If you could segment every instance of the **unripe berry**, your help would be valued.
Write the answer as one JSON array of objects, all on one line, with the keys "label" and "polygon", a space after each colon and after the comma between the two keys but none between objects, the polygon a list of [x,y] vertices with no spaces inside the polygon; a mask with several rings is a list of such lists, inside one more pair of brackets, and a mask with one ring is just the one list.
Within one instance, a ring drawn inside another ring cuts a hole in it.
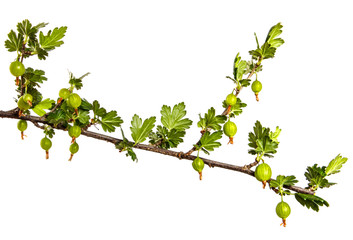
[{"label": "unripe berry", "polygon": [[258,94],[262,89],[262,83],[260,81],[256,80],[252,83],[251,88],[252,90],[255,94],[257,102],[258,100],[259,102]]},{"label": "unripe berry", "polygon": [[75,125],[71,127],[69,127],[68,133],[69,135],[72,139],[72,143],[76,141],[74,140],[81,135],[81,128],[79,126]]},{"label": "unripe berry", "polygon": [[74,154],[78,152],[79,148],[79,145],[75,142],[71,144],[69,149],[71,154],[69,160],[70,161],[71,161]]},{"label": "unripe berry", "polygon": [[15,61],[11,63],[9,68],[12,75],[16,77],[22,76],[25,72],[25,68],[23,64],[22,63],[18,61]]},{"label": "unripe berry", "polygon": [[228,144],[233,144],[233,137],[237,132],[237,127],[235,123],[230,121],[228,121],[224,124],[223,128],[223,132],[224,130],[225,135],[229,137],[229,141]]},{"label": "unripe berry", "polygon": [[24,96],[20,97],[17,103],[19,109],[23,111],[24,111],[28,110],[31,106],[27,103],[24,101],[23,97]]},{"label": "unripe berry", "polygon": [[75,93],[71,93],[68,98],[67,100],[67,104],[75,109],[76,109],[80,106],[82,101],[79,95]]},{"label": "unripe berry", "polygon": [[265,188],[268,180],[271,179],[272,173],[272,171],[269,165],[265,163],[261,163],[263,164],[258,165],[255,170],[255,176],[257,180],[262,182],[263,184],[263,188]]},{"label": "unripe berry", "polygon": [[32,106],[33,96],[30,94],[27,93],[22,96],[24,102],[31,106]]},{"label": "unripe berry", "polygon": [[228,94],[225,101],[227,106],[231,105],[229,106],[231,106],[235,105],[237,101],[237,97],[232,93],[230,94]]},{"label": "unripe berry", "polygon": [[192,165],[194,169],[194,170],[198,172],[200,177],[200,180],[202,180],[202,171],[204,167],[204,161],[200,158],[198,157],[194,159],[192,163]]},{"label": "unripe berry", "polygon": [[285,228],[286,226],[286,218],[290,215],[291,211],[290,205],[285,202],[281,201],[281,202],[277,204],[276,209],[276,213],[278,217],[282,218],[282,221],[281,226],[282,224]]},{"label": "unripe berry", "polygon": [[62,88],[59,92],[59,97],[63,99],[67,99],[69,97],[70,93],[70,91],[68,89],[64,88]]},{"label": "unripe berry", "polygon": [[21,119],[21,120],[18,121],[17,127],[20,132],[21,130],[21,138],[23,141],[24,137],[24,132],[27,128],[27,126],[28,126],[26,121]]},{"label": "unripe berry", "polygon": [[26,130],[28,125],[26,121],[22,119],[20,121],[19,119],[17,126],[18,130],[22,132]]},{"label": "unripe berry", "polygon": [[49,157],[49,152],[48,152],[51,147],[52,147],[52,143],[50,139],[46,137],[45,137],[41,140],[40,144],[42,149],[46,151],[46,159],[50,158]]}]

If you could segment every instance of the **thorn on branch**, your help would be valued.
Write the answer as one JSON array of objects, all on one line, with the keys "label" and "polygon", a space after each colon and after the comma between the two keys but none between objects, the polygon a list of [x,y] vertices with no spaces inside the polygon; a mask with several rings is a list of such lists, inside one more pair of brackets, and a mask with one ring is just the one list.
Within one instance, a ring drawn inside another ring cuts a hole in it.
[{"label": "thorn on branch", "polygon": [[259,162],[255,160],[256,161],[247,165],[243,166],[244,169],[248,170],[257,165],[258,165]]},{"label": "thorn on branch", "polygon": [[229,114],[231,109],[231,105],[228,105],[228,106],[222,114],[223,115],[228,115]]},{"label": "thorn on branch", "polygon": [[33,124],[37,127],[44,130],[45,129],[44,126],[39,125],[38,122],[32,121]]},{"label": "thorn on branch", "polygon": [[178,154],[177,152],[177,157],[180,161],[181,159],[182,161],[184,154],[181,150]]},{"label": "thorn on branch", "polygon": [[214,167],[211,163],[207,163],[207,164],[210,168],[214,168]]}]

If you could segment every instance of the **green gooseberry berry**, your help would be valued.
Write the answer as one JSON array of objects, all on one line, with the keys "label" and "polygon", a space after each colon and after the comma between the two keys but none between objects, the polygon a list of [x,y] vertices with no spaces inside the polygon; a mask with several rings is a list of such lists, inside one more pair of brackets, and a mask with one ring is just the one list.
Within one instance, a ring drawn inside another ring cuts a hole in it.
[{"label": "green gooseberry berry", "polygon": [[257,102],[258,101],[259,101],[258,93],[259,95],[259,93],[262,89],[262,83],[260,81],[256,80],[252,83],[251,88],[252,90],[255,94]]},{"label": "green gooseberry berry", "polygon": [[82,101],[79,95],[75,93],[71,93],[67,99],[67,104],[71,107],[75,109],[76,109],[80,106]]},{"label": "green gooseberry berry", "polygon": [[79,126],[75,125],[70,127],[69,128],[68,133],[71,138],[76,138],[80,136],[81,134],[81,128]]},{"label": "green gooseberry berry", "polygon": [[202,180],[202,171],[204,167],[204,162],[201,158],[197,157],[193,160],[192,165],[194,169],[194,170],[198,172],[200,176],[200,180]]},{"label": "green gooseberry berry", "polygon": [[12,75],[16,77],[22,76],[25,72],[25,68],[23,64],[19,61],[15,61],[11,63],[9,69]]},{"label": "green gooseberry berry", "polygon": [[48,152],[51,147],[52,147],[52,143],[50,139],[46,137],[45,137],[41,140],[40,144],[42,149],[46,151],[46,159],[50,158],[49,157],[49,152]]},{"label": "green gooseberry berry", "polygon": [[227,143],[233,144],[233,137],[237,132],[237,127],[235,123],[229,120],[223,125],[223,130],[225,134],[225,135],[229,137],[229,142]]},{"label": "green gooseberry berry", "polygon": [[289,216],[291,212],[291,208],[290,208],[289,204],[283,201],[279,202],[276,207],[276,212],[277,216],[281,218],[282,220],[281,226],[282,224],[285,228],[286,226],[286,220],[288,216]]},{"label": "green gooseberry berry", "polygon": [[231,106],[235,105],[237,101],[237,97],[232,93],[231,93],[229,94],[228,94],[225,101],[227,106]]},{"label": "green gooseberry berry", "polygon": [[23,111],[24,111],[28,110],[31,106],[26,102],[24,101],[23,96],[21,96],[18,101],[17,104],[19,109]]},{"label": "green gooseberry berry", "polygon": [[21,131],[21,139],[24,140],[24,132],[27,128],[28,126],[27,121],[26,121],[22,119],[18,121],[17,126],[18,130]]},{"label": "green gooseberry berry", "polygon": [[70,93],[70,91],[66,88],[62,88],[59,92],[59,97],[63,99],[67,99],[69,97]]},{"label": "green gooseberry berry", "polygon": [[255,176],[257,180],[262,182],[263,184],[263,188],[267,187],[266,186],[267,181],[271,179],[272,173],[272,171],[269,165],[265,163],[262,163],[257,166],[255,170]]},{"label": "green gooseberry berry", "polygon": [[71,154],[69,160],[70,161],[71,161],[74,154],[78,152],[79,148],[79,144],[78,146],[77,142],[75,142],[71,144],[69,149]]},{"label": "green gooseberry berry", "polygon": [[30,94],[27,93],[22,96],[23,100],[23,101],[31,106],[32,106],[33,96]]}]

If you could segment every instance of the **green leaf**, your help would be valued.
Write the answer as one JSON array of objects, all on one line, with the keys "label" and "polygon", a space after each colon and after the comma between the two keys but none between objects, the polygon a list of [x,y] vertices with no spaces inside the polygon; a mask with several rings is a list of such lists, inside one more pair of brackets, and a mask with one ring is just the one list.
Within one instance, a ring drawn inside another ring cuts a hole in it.
[{"label": "green leaf", "polygon": [[132,160],[137,162],[138,160],[137,156],[133,150],[133,143],[129,141],[128,140],[125,136],[123,131],[121,127],[121,134],[122,132],[123,141],[122,141],[115,145],[117,149],[119,149],[120,152],[126,151],[126,155],[127,157],[130,156]]},{"label": "green leaf", "polygon": [[[243,108],[247,106],[247,104],[242,102],[240,98],[237,98],[237,101],[235,105],[231,106],[231,108],[229,114],[228,114],[231,118],[239,115],[243,112]],[[224,100],[222,104],[223,108],[227,108],[228,107],[225,101]]]},{"label": "green leaf", "polygon": [[339,173],[341,168],[342,168],[342,165],[347,162],[348,158],[344,158],[339,154],[332,160],[331,161],[327,167],[326,166],[325,172],[327,176],[331,175],[332,174]]},{"label": "green leaf", "polygon": [[44,35],[43,32],[40,32],[39,35],[39,41],[41,48],[47,51],[49,51],[54,49],[57,47],[61,46],[64,42],[60,40],[65,36],[65,35],[67,28],[68,27],[59,27],[61,28],[56,28],[52,31],[48,31],[47,35]]},{"label": "green leaf", "polygon": [[69,76],[69,83],[70,85],[78,90],[80,90],[81,89],[83,85],[82,83],[82,79],[90,74],[89,72],[85,74],[78,78],[76,78],[70,71]]},{"label": "green leaf", "polygon": [[149,134],[152,130],[156,121],[156,117],[151,117],[147,119],[143,120],[145,121],[143,123],[142,120],[137,114],[135,114],[132,119],[131,124],[131,128],[130,126],[131,131],[131,135],[136,144],[141,143],[144,141],[145,141]]},{"label": "green leaf", "polygon": [[258,40],[256,34],[255,35],[256,40],[257,44],[257,49],[248,52],[252,55],[253,59],[257,59],[260,58],[264,59],[273,58],[275,55],[276,49],[281,46],[284,42],[284,40],[280,38],[276,38],[282,33],[282,27],[283,27],[280,22],[272,27],[271,28],[266,38],[265,43],[260,47],[262,48],[259,47]]},{"label": "green leaf", "polygon": [[306,194],[300,193],[296,193],[295,196],[296,200],[303,206],[306,206],[309,210],[310,208],[317,212],[319,211],[319,206],[324,206],[329,207],[329,203],[323,199],[315,195]]},{"label": "green leaf", "polygon": [[16,34],[12,29],[8,35],[8,40],[5,41],[5,47],[7,48],[9,52],[19,52],[22,48],[23,40],[23,35],[19,34],[21,33]]},{"label": "green leaf", "polygon": [[[33,98],[32,105],[34,106],[42,101],[43,98],[41,93],[32,85],[34,84],[29,84],[27,87],[27,93],[31,94]],[[18,90],[19,94],[21,92],[20,87]]]},{"label": "green leaf", "polygon": [[55,136],[55,132],[54,130],[51,126],[47,125],[45,125],[44,130],[44,134],[50,138],[53,138],[54,134]]},{"label": "green leaf", "polygon": [[202,136],[200,140],[200,144],[199,147],[200,149],[204,149],[208,151],[214,151],[214,149],[221,146],[221,143],[216,141],[222,138],[222,131],[217,131],[211,134],[209,133],[211,132],[206,131]]},{"label": "green leaf", "polygon": [[281,30],[283,26],[282,27],[281,23],[277,23],[279,24],[274,25],[270,30],[267,36],[266,41],[270,45],[275,48],[277,48],[283,44],[284,43],[283,39],[277,38],[282,32],[282,30]]},{"label": "green leaf", "polygon": [[235,58],[234,63],[233,75],[235,80],[239,82],[243,77],[244,73],[246,72],[247,66],[247,62],[243,60],[241,60],[241,58],[238,53]]},{"label": "green leaf", "polygon": [[36,33],[38,32],[38,28],[34,27],[32,27],[32,24],[26,19],[19,23],[18,22],[17,29],[19,33],[20,34],[33,41],[37,40],[36,39]]},{"label": "green leaf", "polygon": [[26,36],[28,37],[30,41],[37,41],[36,36],[37,33],[39,29],[44,27],[48,24],[46,23],[40,23],[33,27],[29,20],[26,19],[19,23],[18,22],[17,29],[18,31],[21,35]]},{"label": "green leaf", "polygon": [[190,128],[192,121],[189,119],[184,117],[186,114],[185,105],[182,101],[181,103],[177,104],[173,107],[173,110],[171,110],[171,107],[164,105],[162,106],[161,115],[162,113],[161,121],[164,126],[169,130],[175,129],[180,131],[184,131],[186,129]]},{"label": "green leaf", "polygon": [[51,109],[53,105],[54,103],[55,105],[55,101],[48,98],[49,99],[46,99],[42,101],[33,107],[35,108],[32,109],[37,115],[42,116],[46,114],[47,113],[43,110],[46,109]]},{"label": "green leaf", "polygon": [[78,120],[82,125],[86,125],[89,124],[90,117],[89,115],[89,111],[84,111],[86,110],[79,109],[78,112]]},{"label": "green leaf", "polygon": [[78,109],[85,110],[85,111],[89,111],[93,109],[93,108],[92,104],[88,102],[85,98],[82,98],[81,104]]},{"label": "green leaf", "polygon": [[243,79],[239,81],[240,85],[243,87],[251,86],[250,85],[251,80],[249,79]]},{"label": "green leaf", "polygon": [[32,85],[38,85],[38,83],[43,83],[43,81],[47,81],[47,78],[43,75],[45,75],[45,72],[42,70],[34,70],[33,68],[27,67],[26,70],[25,74],[23,76],[25,79],[26,80],[30,81]]},{"label": "green leaf", "polygon": [[123,122],[123,120],[118,116],[116,111],[110,111],[103,116],[99,122],[102,126],[103,130],[106,132],[114,132],[116,127],[120,127]]},{"label": "green leaf", "polygon": [[104,108],[100,107],[100,105],[98,101],[96,100],[92,102],[94,103],[93,104],[92,109],[95,116],[97,116],[101,117],[105,115],[106,114],[106,110]]},{"label": "green leaf", "polygon": [[291,175],[291,176],[278,175],[274,181],[274,179],[270,181],[270,187],[272,188],[276,188],[278,189],[280,193],[284,193],[283,187],[286,186],[294,186],[298,181],[295,176]]},{"label": "green leaf", "polygon": [[279,142],[277,138],[278,138],[281,132],[281,128],[280,130],[278,126],[277,125],[275,132],[272,132],[272,130],[269,134],[270,139],[278,144]]},{"label": "green leaf", "polygon": [[226,121],[227,117],[223,115],[218,115],[216,116],[215,110],[212,106],[208,111],[207,114],[206,112],[203,119],[199,113],[199,121],[197,124],[198,127],[202,128],[203,131],[210,129],[217,130],[221,130],[222,128],[222,124]]},{"label": "green leaf", "polygon": [[30,52],[31,50],[32,54],[37,54],[39,60],[45,60],[48,55],[48,51],[47,51],[43,49],[39,46],[39,43],[35,42],[30,42],[29,45],[31,47]]},{"label": "green leaf", "polygon": [[326,173],[326,168],[325,166],[321,167],[318,167],[317,164],[315,164],[311,167],[307,167],[307,171],[304,174],[306,178],[309,182],[308,184],[309,188],[315,191],[318,188],[327,188],[335,184],[336,183],[330,183],[326,178],[327,174]]},{"label": "green leaf", "polygon": [[179,131],[175,129],[173,129],[169,131],[166,127],[158,125],[157,127],[157,131],[155,134],[154,132],[150,132],[149,136],[150,140],[149,142],[153,145],[154,145],[160,148],[167,149],[174,148],[178,146],[184,140],[182,139],[185,135],[185,131]]},{"label": "green leaf", "polygon": [[46,118],[49,123],[54,125],[55,127],[61,124],[67,123],[68,119],[64,110],[60,109],[57,110],[48,114],[47,118]]},{"label": "green leaf", "polygon": [[261,123],[258,120],[255,124],[254,128],[254,132],[250,132],[248,140],[249,140],[249,144],[248,144],[251,148],[248,152],[253,155],[257,155],[269,157],[273,157],[273,155],[271,155],[277,153],[278,143],[275,141],[271,140],[270,136],[269,135],[270,130],[271,129],[262,127]]}]

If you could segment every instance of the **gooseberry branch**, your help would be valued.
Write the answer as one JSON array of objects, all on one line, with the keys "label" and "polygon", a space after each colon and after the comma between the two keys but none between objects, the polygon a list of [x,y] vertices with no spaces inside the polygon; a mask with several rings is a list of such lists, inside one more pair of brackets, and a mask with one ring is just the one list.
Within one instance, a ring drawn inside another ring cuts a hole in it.
[{"label": "gooseberry branch", "polygon": [[[19,117],[18,113],[18,109],[12,109],[14,110],[4,111],[0,110],[0,118],[21,119],[26,120],[32,122],[35,126],[39,128],[44,129],[45,128],[39,124],[46,124],[51,126],[52,128],[65,131],[66,129],[62,127],[58,126],[56,127],[48,123],[47,121],[40,117],[28,115]],[[133,144],[134,148],[152,152],[170,156],[175,157],[181,160],[189,160],[193,161],[197,156],[191,155],[186,153],[169,150],[156,147],[151,145],[141,144]],[[255,172],[249,169],[248,165],[244,166],[239,166],[235,165],[212,160],[206,158],[200,157],[204,162],[207,165],[212,168],[215,167],[226,169],[243,173],[253,177],[255,177],[254,173]],[[122,139],[116,138],[99,133],[94,132],[86,130],[82,130],[82,135],[99,140],[105,141],[111,143],[115,145],[123,141]],[[300,193],[313,195],[315,192],[308,189],[303,188],[296,186],[283,186],[287,189]]]},{"label": "gooseberry branch", "polygon": [[[38,89],[43,82],[47,80],[44,71],[23,66],[23,59],[35,55],[41,60],[45,60],[49,52],[63,44],[62,39],[65,35],[67,27],[62,27],[51,30],[45,35],[40,29],[48,24],[42,23],[33,26],[27,19],[17,24],[18,35],[13,29],[9,34],[5,46],[9,52],[17,52],[17,59],[11,63],[9,69],[11,74],[15,77],[17,96],[17,108],[7,111],[0,110],[0,118],[19,119],[17,126],[23,140],[28,121],[36,127],[43,130],[45,135],[40,142],[40,146],[46,153],[46,159],[49,159],[49,150],[52,145],[51,139],[57,130],[67,131],[71,141],[69,162],[79,150],[79,146],[76,140],[80,135],[111,143],[121,152],[125,153],[134,161],[138,160],[133,149],[139,149],[177,158],[181,160],[192,160],[192,166],[202,181],[202,171],[206,165],[243,173],[255,178],[263,184],[263,189],[267,186],[281,197],[281,202],[277,205],[276,212],[282,220],[282,224],[286,227],[286,220],[290,213],[290,207],[282,198],[287,195],[293,195],[300,204],[319,212],[319,206],[329,206],[328,202],[315,194],[317,189],[329,187],[336,184],[328,181],[326,177],[338,173],[347,159],[339,154],[326,166],[320,167],[316,164],[308,167],[304,175],[308,181],[308,186],[304,188],[295,185],[298,181],[294,175],[289,176],[279,175],[273,178],[270,166],[265,162],[265,158],[272,158],[277,151],[281,129],[277,126],[274,132],[257,121],[248,136],[249,155],[255,156],[254,161],[243,166],[239,166],[198,156],[201,151],[208,155],[223,144],[219,141],[225,134],[229,139],[228,144],[233,144],[233,138],[237,132],[237,125],[231,120],[243,112],[243,108],[247,106],[238,96],[242,89],[249,86],[259,102],[258,95],[262,88],[262,84],[258,79],[258,74],[262,69],[262,61],[274,57],[277,49],[285,42],[279,35],[283,32],[281,23],[274,25],[270,30],[263,45],[261,47],[255,33],[257,48],[250,51],[251,61],[243,61],[239,53],[235,57],[233,65],[233,77],[226,76],[236,84],[226,96],[222,104],[224,110],[222,114],[217,115],[215,108],[211,107],[197,123],[197,127],[201,128],[201,136],[189,151],[184,152],[170,149],[176,149],[191,126],[193,121],[186,117],[186,111],[184,101],[171,107],[163,104],[161,111],[161,125],[156,125],[156,115],[143,120],[136,113],[132,118],[130,127],[132,142],[125,137],[121,124],[125,121],[114,110],[108,111],[96,100],[90,103],[75,92],[83,87],[82,80],[89,72],[76,79],[71,72],[69,80],[70,88],[60,88],[58,100],[44,99],[42,94]],[[114,133],[120,127],[122,138],[117,138],[88,130],[92,126],[100,125],[104,132]],[[149,138],[149,144],[142,144]],[[256,74],[256,80],[250,80]],[[29,110],[33,112],[39,116],[34,116]],[[256,166],[255,171],[250,170]]]}]

